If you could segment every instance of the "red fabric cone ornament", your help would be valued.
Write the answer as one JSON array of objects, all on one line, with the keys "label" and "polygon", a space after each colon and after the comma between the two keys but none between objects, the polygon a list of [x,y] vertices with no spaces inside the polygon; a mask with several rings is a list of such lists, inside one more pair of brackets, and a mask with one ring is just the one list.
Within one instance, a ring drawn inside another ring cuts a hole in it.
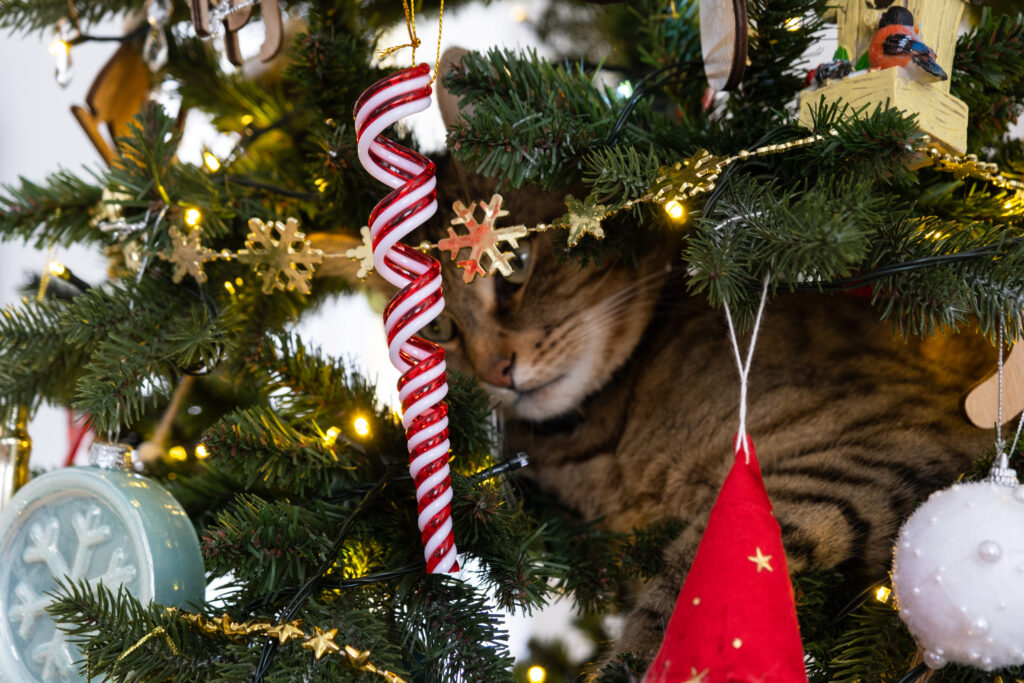
[{"label": "red fabric cone ornament", "polygon": [[751,440],[746,436],[735,441],[736,459],[714,505],[694,561],[679,596],[660,649],[645,678],[645,683],[794,683],[807,681],[791,582],[782,545],[780,529],[762,481],[760,469]]}]

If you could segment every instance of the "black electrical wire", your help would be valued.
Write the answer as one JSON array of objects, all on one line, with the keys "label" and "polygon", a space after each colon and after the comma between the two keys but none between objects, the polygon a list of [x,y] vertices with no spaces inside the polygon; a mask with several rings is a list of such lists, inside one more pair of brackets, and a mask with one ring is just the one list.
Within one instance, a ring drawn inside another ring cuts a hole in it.
[{"label": "black electrical wire", "polygon": [[926,664],[922,663],[917,666],[899,681],[899,683],[912,683],[920,678],[927,670]]}]

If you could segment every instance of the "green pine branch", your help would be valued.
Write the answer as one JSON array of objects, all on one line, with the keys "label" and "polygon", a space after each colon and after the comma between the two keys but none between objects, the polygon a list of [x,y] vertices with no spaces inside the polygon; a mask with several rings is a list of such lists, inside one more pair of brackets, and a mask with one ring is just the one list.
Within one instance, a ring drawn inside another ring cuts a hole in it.
[{"label": "green pine branch", "polygon": [[982,13],[979,25],[958,37],[949,92],[965,102],[969,108],[968,141],[970,149],[976,150],[995,144],[1007,133],[1010,124],[1016,121],[1024,105],[1024,15],[995,15],[987,6]]},{"label": "green pine branch", "polygon": [[739,91],[740,96],[729,98],[728,109],[733,118],[730,128],[734,133],[733,145],[748,146],[767,126],[775,125],[788,119],[785,110],[803,87],[807,66],[802,56],[818,37],[824,24],[823,17],[829,5],[828,0],[749,0],[746,7],[749,25],[748,62]]},{"label": "green pine branch", "polygon": [[107,0],[101,3],[77,0],[36,0],[0,0],[0,29],[25,32],[54,30],[58,22],[69,15],[69,7],[73,7],[75,14],[84,26],[97,23],[103,20],[134,11],[144,12],[145,3],[141,0]]},{"label": "green pine branch", "polygon": [[[555,66],[539,58],[533,50],[518,54],[493,48],[485,55],[470,53],[463,58],[461,69],[448,73],[444,82],[451,92],[462,97],[462,106],[474,108],[448,133],[448,145],[454,156],[478,174],[502,177],[514,187],[534,183],[546,189],[565,188],[577,181],[581,172],[581,159],[587,152],[603,146],[618,116],[621,98],[603,90],[579,67]],[[639,106],[619,139],[630,144],[651,143],[655,122],[648,108]]]},{"label": "green pine branch", "polygon": [[196,634],[181,617],[180,613],[174,613],[155,603],[146,606],[120,586],[116,593],[102,583],[94,587],[84,580],[77,582],[58,579],[55,600],[47,609],[85,658],[79,669],[82,675],[110,680],[145,680],[154,679],[184,683],[199,680],[221,680],[208,667],[219,655],[217,644]]},{"label": "green pine branch", "polygon": [[216,468],[220,474],[236,482],[243,490],[258,491],[270,496],[294,495],[304,497],[329,494],[332,489],[353,484],[354,466],[366,466],[366,453],[364,448],[351,438],[339,438],[333,444],[323,435],[302,433],[284,421],[266,406],[255,406],[228,414],[203,434],[203,441],[211,455],[210,466]]},{"label": "green pine branch", "polygon": [[772,290],[781,287],[794,289],[802,283],[826,282],[850,274],[868,255],[870,237],[880,219],[881,202],[872,192],[870,185],[861,180],[831,177],[793,192],[764,178],[736,176],[719,199],[710,215],[699,220],[683,255],[692,270],[689,286],[694,292],[706,294],[714,306],[727,300],[740,320],[750,322],[750,315],[756,308],[760,281],[769,276]]},{"label": "green pine branch", "polygon": [[45,248],[52,243],[68,244],[77,242],[104,243],[108,237],[93,223],[102,197],[101,177],[91,173],[94,183],[62,170],[48,176],[44,184],[38,184],[21,177],[19,186],[5,185],[0,196],[0,241],[19,239],[31,243],[37,248]]}]

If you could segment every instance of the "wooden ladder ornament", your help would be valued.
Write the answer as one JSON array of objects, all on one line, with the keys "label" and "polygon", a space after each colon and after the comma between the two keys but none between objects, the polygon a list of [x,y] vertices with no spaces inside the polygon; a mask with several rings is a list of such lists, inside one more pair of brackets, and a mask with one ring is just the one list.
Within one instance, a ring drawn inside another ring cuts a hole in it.
[{"label": "wooden ladder ornament", "polygon": [[[124,42],[98,74],[86,96],[86,106],[75,105],[71,107],[72,113],[106,163],[110,164],[119,156],[114,143],[120,137],[129,135],[131,121],[149,99],[149,93],[152,86],[152,74],[144,62],[138,45],[131,42]],[[108,135],[104,135],[101,125],[106,127]]]},{"label": "wooden ladder ornament", "polygon": [[[237,66],[243,65],[244,61],[238,43],[237,33],[251,18],[255,4],[259,4],[261,8],[261,15],[264,25],[264,41],[260,49],[259,58],[262,62],[268,62],[276,56],[282,47],[283,37],[283,26],[282,15],[278,0],[219,0],[228,3],[229,12],[223,20],[225,53],[230,62]],[[215,32],[211,27],[211,0],[191,0],[190,7],[193,24],[197,34],[201,38],[210,36]]]},{"label": "wooden ladder ornament", "polygon": [[[1015,344],[1004,361],[1003,374],[1003,407],[1002,416],[1003,424],[1008,423],[1024,410],[1024,344]],[[998,418],[998,373],[994,373],[970,390],[964,401],[964,410],[971,423],[980,428],[990,429],[995,425]]]}]

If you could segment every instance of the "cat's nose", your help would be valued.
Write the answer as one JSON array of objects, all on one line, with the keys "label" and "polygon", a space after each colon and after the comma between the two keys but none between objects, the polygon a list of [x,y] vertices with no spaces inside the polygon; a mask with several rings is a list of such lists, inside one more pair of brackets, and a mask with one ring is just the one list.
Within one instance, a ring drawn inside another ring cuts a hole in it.
[{"label": "cat's nose", "polygon": [[510,356],[502,357],[493,362],[485,371],[480,374],[480,378],[487,383],[500,387],[514,389],[514,383],[512,375],[512,371],[515,359],[515,353]]}]

